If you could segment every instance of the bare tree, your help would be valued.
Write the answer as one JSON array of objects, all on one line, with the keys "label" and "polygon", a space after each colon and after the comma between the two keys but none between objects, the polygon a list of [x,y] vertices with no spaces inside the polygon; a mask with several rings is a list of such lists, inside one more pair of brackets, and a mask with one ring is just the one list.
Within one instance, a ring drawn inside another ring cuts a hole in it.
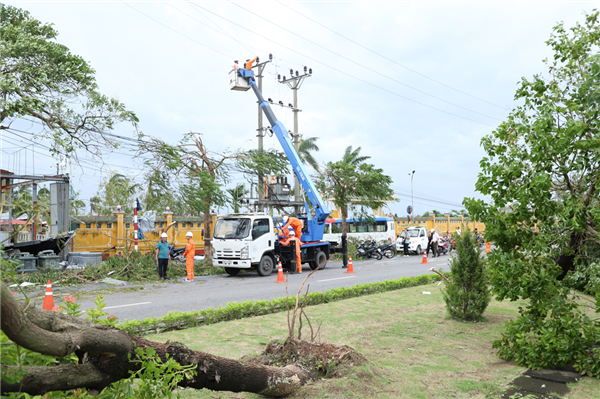
[{"label": "bare tree", "polygon": [[220,154],[209,151],[202,141],[201,133],[191,132],[184,135],[183,140],[177,145],[171,145],[157,138],[153,138],[141,145],[141,152],[149,152],[153,154],[152,160],[145,162],[155,170],[165,171],[165,175],[177,181],[183,198],[187,203],[188,207],[204,214],[204,244],[205,256],[209,259],[212,255],[212,251],[210,239],[211,207],[223,205],[226,200],[224,185],[227,181],[228,171],[227,161],[238,157],[238,154]]}]

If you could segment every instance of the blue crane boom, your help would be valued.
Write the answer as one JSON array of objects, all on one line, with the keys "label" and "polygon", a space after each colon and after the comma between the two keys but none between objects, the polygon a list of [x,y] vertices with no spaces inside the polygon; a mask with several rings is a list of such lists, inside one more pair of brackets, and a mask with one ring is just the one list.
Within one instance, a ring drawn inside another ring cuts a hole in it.
[{"label": "blue crane boom", "polygon": [[308,233],[302,234],[302,241],[306,242],[321,241],[323,237],[325,222],[330,212],[320,195],[302,163],[298,154],[288,136],[287,129],[276,117],[268,102],[263,97],[254,78],[254,74],[252,70],[240,68],[238,72],[241,77],[245,78],[257,97],[260,106],[268,120],[274,133],[288,158],[299,181],[302,185],[308,197],[314,208],[315,215],[313,219],[308,221]]}]

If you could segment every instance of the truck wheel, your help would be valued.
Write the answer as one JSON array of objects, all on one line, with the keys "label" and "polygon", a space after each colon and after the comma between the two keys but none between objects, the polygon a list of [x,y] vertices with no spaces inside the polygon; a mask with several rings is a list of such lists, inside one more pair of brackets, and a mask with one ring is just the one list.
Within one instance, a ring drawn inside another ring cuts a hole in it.
[{"label": "truck wheel", "polygon": [[226,267],[225,269],[226,273],[230,275],[231,276],[235,276],[239,273],[240,269],[238,268],[228,268]]},{"label": "truck wheel", "polygon": [[272,272],[274,268],[273,260],[270,256],[266,255],[264,255],[261,259],[261,260],[257,268],[257,271],[259,275],[264,277],[269,276]]},{"label": "truck wheel", "polygon": [[[326,254],[322,251],[319,250],[315,252],[315,260],[309,263],[312,270],[316,270],[319,265],[327,260],[327,258]],[[325,268],[327,264],[326,262],[320,269],[321,270]]]},{"label": "truck wheel", "polygon": [[423,251],[420,245],[417,248],[416,253],[417,251],[417,255],[422,255],[423,253]]}]

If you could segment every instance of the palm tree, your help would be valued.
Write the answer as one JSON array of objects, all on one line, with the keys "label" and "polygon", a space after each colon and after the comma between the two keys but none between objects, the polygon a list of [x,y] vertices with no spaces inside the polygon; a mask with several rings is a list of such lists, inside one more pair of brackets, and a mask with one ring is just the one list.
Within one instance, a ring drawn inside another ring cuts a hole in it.
[{"label": "palm tree", "polygon": [[370,156],[359,156],[360,151],[362,147],[357,147],[353,152],[352,150],[352,146],[348,146],[345,151],[344,155],[342,158],[341,162],[356,166],[359,165],[368,159],[370,159]]},{"label": "palm tree", "polygon": [[298,150],[298,154],[302,163],[310,165],[315,171],[319,172],[319,167],[317,162],[314,158],[312,154],[313,151],[319,151],[319,147],[315,144],[319,137],[311,137],[300,141]]}]

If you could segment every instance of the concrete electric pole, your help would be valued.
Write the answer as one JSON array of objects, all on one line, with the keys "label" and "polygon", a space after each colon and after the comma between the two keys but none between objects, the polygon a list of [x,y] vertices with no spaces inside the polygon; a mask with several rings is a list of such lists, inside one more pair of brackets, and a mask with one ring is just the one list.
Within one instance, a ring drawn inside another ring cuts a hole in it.
[{"label": "concrete electric pole", "polygon": [[[292,111],[294,114],[294,131],[292,132],[293,144],[297,153],[299,149],[299,140],[298,117],[298,113],[302,111],[298,108],[297,91],[301,86],[305,78],[312,76],[312,67],[310,70],[304,65],[304,72],[301,76],[297,70],[294,75],[294,71],[290,68],[290,78],[288,78],[284,75],[282,79],[278,78],[280,83],[286,84],[293,90],[293,100]],[[294,202],[298,203],[301,201],[299,180],[294,173]],[[299,205],[295,205],[295,213],[297,214],[301,213],[301,208]]]}]

